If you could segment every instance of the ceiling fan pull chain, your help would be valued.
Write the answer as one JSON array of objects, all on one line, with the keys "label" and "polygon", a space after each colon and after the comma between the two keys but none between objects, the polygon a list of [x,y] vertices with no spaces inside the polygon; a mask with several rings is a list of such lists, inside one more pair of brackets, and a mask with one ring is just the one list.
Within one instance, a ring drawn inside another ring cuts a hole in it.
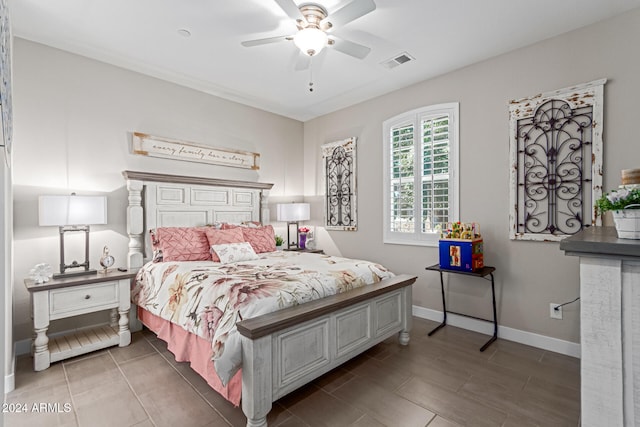
[{"label": "ceiling fan pull chain", "polygon": [[313,71],[312,73],[313,67],[313,57],[310,57],[309,70],[310,77],[309,78],[309,91],[312,92],[313,92]]}]

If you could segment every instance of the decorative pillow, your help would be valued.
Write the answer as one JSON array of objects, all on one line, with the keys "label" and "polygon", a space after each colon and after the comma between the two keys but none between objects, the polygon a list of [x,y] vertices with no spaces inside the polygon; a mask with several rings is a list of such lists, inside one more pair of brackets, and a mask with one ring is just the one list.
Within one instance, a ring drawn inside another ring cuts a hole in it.
[{"label": "decorative pillow", "polygon": [[164,260],[162,250],[158,249],[153,251],[152,262],[154,263],[163,262]]},{"label": "decorative pillow", "polygon": [[[208,242],[209,247],[213,248],[213,245],[217,245],[244,242],[245,240],[241,228],[237,227],[236,228],[224,229],[219,229],[207,228],[205,231]],[[215,262],[220,262],[218,255],[211,248],[211,259]]]},{"label": "decorative pillow", "polygon": [[241,226],[238,224],[226,223],[225,221],[225,223],[221,223],[221,229],[226,230],[231,229],[238,228]]},{"label": "decorative pillow", "polygon": [[149,230],[151,242],[153,250],[159,250],[161,249],[159,243],[159,241],[156,235],[156,231],[153,229],[151,229]]},{"label": "decorative pillow", "polygon": [[270,225],[255,228],[253,227],[245,227],[241,228],[245,241],[249,242],[256,253],[272,252],[276,250],[274,228]]},{"label": "decorative pillow", "polygon": [[209,244],[204,228],[196,227],[162,227],[157,229],[155,234],[158,242],[159,247],[162,252],[163,261],[192,261],[211,260]]},{"label": "decorative pillow", "polygon": [[239,223],[225,223],[227,222],[220,223],[220,227],[217,228],[226,229],[230,229],[234,228],[243,227],[257,228],[262,227],[261,223],[257,221],[246,221]]},{"label": "decorative pillow", "polygon": [[255,228],[262,227],[262,224],[258,221],[243,221],[241,225],[246,227]]},{"label": "decorative pillow", "polygon": [[149,231],[152,248],[153,251],[152,260],[153,263],[163,262],[163,255],[159,240],[158,239],[156,235],[156,233],[154,229],[150,229]]},{"label": "decorative pillow", "polygon": [[259,259],[259,257],[248,242],[242,242],[240,243],[234,243],[215,245],[211,246],[212,250],[219,258],[221,263],[224,264],[235,262],[254,260]]}]

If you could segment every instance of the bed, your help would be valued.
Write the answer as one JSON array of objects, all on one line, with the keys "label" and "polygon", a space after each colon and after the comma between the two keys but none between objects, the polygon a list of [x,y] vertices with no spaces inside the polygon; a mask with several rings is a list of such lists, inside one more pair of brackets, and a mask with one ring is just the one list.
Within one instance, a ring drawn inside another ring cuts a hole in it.
[{"label": "bed", "polygon": [[[124,171],[128,191],[127,230],[129,237],[128,268],[139,273],[131,298],[136,305],[132,321],[139,321],[168,343],[177,360],[186,361],[217,391],[234,404],[240,403],[247,418],[247,426],[267,426],[266,418],[273,402],[378,343],[397,334],[400,345],[408,345],[411,326],[411,286],[417,277],[406,275],[395,275],[376,263],[304,252],[272,251],[246,242],[216,244],[211,252],[216,260],[174,258],[166,249],[162,262],[157,262],[159,241],[168,241],[166,233],[161,240],[148,231],[189,230],[196,229],[216,238],[225,234],[214,230],[227,229],[253,236],[260,230],[267,232],[269,215],[268,194],[271,184],[129,171]],[[243,304],[250,300],[257,305],[253,309]],[[230,311],[218,309],[222,306],[235,308]]]}]

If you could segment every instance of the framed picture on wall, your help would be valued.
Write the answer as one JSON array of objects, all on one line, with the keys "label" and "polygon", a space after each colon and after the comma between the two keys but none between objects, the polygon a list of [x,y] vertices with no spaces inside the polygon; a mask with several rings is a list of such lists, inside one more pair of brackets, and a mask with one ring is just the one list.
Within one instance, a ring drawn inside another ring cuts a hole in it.
[{"label": "framed picture on wall", "polygon": [[356,136],[345,139],[328,143],[321,145],[325,184],[325,228],[329,230],[357,231],[357,198],[356,175]]}]

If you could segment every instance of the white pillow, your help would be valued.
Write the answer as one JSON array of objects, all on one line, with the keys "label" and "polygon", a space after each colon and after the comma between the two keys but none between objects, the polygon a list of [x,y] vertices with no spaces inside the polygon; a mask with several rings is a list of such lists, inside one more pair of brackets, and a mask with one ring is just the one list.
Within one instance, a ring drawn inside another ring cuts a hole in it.
[{"label": "white pillow", "polygon": [[248,242],[242,242],[240,243],[234,243],[214,245],[211,246],[211,250],[217,254],[222,264],[225,264],[235,262],[246,261],[259,259],[259,257]]}]

